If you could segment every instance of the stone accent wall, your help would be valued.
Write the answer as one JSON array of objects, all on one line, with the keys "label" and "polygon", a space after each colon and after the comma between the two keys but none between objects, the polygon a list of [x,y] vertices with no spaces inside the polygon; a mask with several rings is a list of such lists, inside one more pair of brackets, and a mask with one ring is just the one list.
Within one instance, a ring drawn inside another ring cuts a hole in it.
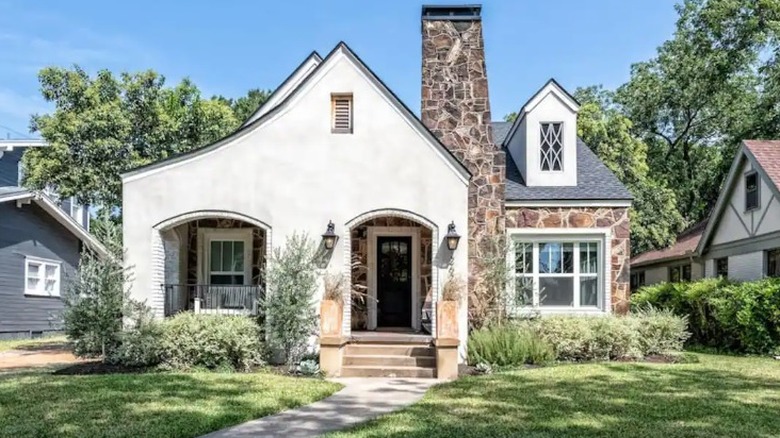
[{"label": "stone accent wall", "polygon": [[508,228],[610,228],[612,232],[610,262],[611,284],[611,299],[612,311],[622,314],[629,312],[630,283],[629,278],[630,243],[630,222],[627,208],[590,208],[586,207],[568,208],[521,207],[517,208],[509,207],[506,212],[506,224]]},{"label": "stone accent wall", "polygon": [[477,19],[464,21],[430,20],[423,17],[422,26],[422,121],[438,138],[472,173],[469,189],[469,216],[468,230],[459,229],[461,234],[468,233],[469,253],[469,288],[478,287],[480,275],[480,256],[487,246],[485,241],[488,237],[503,235],[505,227],[505,154],[493,141],[490,123],[491,118],[481,21]]},{"label": "stone accent wall", "polygon": [[[394,217],[381,217],[368,220],[350,229],[350,240],[352,248],[353,261],[360,261],[359,265],[352,267],[352,284],[367,292],[367,285],[368,245],[367,230],[368,226],[387,227],[420,227],[420,233],[420,301],[417,305],[417,309],[430,309],[432,301],[432,248],[433,242],[431,230],[424,226],[410,219]],[[353,299],[351,318],[351,326],[353,330],[363,330],[367,329],[368,315],[367,302]]]},{"label": "stone accent wall", "polygon": [[251,224],[236,219],[222,218],[212,218],[208,219],[200,219],[189,222],[187,229],[187,243],[188,247],[187,254],[187,284],[198,284],[197,274],[198,270],[197,257],[198,253],[197,248],[198,228],[252,228],[253,241],[252,254],[252,285],[264,285],[263,274],[265,263],[266,248],[265,243],[266,236],[263,230]]}]

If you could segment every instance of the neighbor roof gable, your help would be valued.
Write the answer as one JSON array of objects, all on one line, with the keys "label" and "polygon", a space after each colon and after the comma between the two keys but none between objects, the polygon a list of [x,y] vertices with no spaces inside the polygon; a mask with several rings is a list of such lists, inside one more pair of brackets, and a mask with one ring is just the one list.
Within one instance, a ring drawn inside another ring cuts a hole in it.
[{"label": "neighbor roof gable", "polygon": [[133,180],[175,164],[185,162],[191,159],[208,154],[242,137],[270,120],[284,108],[311,82],[315,80],[319,72],[324,71],[337,54],[343,54],[376,88],[411,126],[430,144],[459,176],[466,182],[472,175],[462,162],[455,157],[421,121],[374,73],[344,42],[340,42],[295,88],[291,90],[281,102],[258,118],[243,126],[231,134],[209,145],[167,158],[132,170],[123,174],[122,178],[125,182]]},{"label": "neighbor roof gable", "polygon": [[780,141],[744,140],[734,158],[723,187],[720,192],[716,203],[710,215],[710,220],[698,245],[696,253],[700,256],[707,247],[721,219],[724,209],[728,206],[730,198],[739,175],[738,171],[743,160],[747,160],[755,168],[759,175],[770,187],[776,197],[780,198],[780,189],[778,182],[780,168],[775,160],[780,159]]}]

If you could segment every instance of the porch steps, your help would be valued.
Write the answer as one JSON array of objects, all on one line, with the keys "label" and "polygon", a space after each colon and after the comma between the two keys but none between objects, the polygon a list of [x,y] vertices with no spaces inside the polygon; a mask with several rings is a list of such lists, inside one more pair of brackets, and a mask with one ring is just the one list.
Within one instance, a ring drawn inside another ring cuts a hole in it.
[{"label": "porch steps", "polygon": [[436,378],[436,350],[427,339],[413,338],[405,338],[401,336],[393,336],[391,337],[384,337],[378,342],[374,340],[361,339],[358,343],[352,342],[345,347],[341,371],[341,377],[388,377],[411,378]]}]

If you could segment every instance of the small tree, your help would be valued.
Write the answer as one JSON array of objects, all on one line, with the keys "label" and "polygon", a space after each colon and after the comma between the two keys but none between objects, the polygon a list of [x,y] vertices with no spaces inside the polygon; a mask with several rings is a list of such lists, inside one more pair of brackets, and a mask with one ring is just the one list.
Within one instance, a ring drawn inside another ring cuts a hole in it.
[{"label": "small tree", "polygon": [[317,289],[318,274],[316,264],[317,249],[313,241],[305,234],[294,234],[287,239],[284,248],[275,248],[268,267],[267,278],[270,293],[266,302],[267,322],[267,330],[270,346],[282,350],[286,363],[292,367],[298,363],[305,352],[310,336],[316,333],[317,314],[314,304],[314,294]]},{"label": "small tree", "polygon": [[131,318],[144,306],[129,297],[129,291],[126,287],[127,271],[122,265],[122,249],[120,228],[117,222],[105,217],[97,221],[101,225],[95,229],[95,233],[101,240],[109,251],[109,256],[102,257],[87,249],[83,252],[76,274],[69,281],[64,298],[63,322],[65,332],[68,338],[74,345],[74,353],[80,357],[109,357],[121,343],[124,318]]}]

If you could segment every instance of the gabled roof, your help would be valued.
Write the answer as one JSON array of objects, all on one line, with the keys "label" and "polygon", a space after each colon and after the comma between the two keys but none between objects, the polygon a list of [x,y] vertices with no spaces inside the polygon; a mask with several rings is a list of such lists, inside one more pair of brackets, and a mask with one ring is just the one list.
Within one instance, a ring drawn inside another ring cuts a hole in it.
[{"label": "gabled roof", "polygon": [[737,181],[738,170],[743,159],[748,160],[757,171],[763,181],[767,182],[776,197],[780,198],[780,153],[780,140],[744,140],[733,161],[724,184],[719,194],[718,199],[710,215],[710,219],[697,248],[697,253],[702,254],[708,245],[726,207],[733,188]]},{"label": "gabled roof", "polygon": [[49,145],[45,140],[41,139],[7,139],[5,140],[0,140],[0,153],[13,150],[14,148],[29,147],[44,147]]},{"label": "gabled roof", "polygon": [[[519,170],[510,153],[506,150],[506,201],[538,201],[542,200],[581,201],[591,200],[630,201],[634,198],[631,194],[612,172],[590,149],[585,143],[578,139],[577,144],[577,186],[527,186]],[[493,132],[496,144],[502,144],[510,132],[511,122],[492,122]]]},{"label": "gabled roof", "polygon": [[674,244],[666,248],[647,251],[631,258],[630,263],[632,268],[668,261],[687,258],[698,255],[697,248],[704,231],[707,225],[707,219],[692,226],[678,235]]},{"label": "gabled roof", "polygon": [[550,93],[554,94],[567,106],[575,113],[579,110],[580,104],[574,97],[553,78],[551,78],[525,102],[517,113],[516,119],[512,122],[507,134],[504,139],[505,140],[513,136],[527,113],[539,104],[544,97]]},{"label": "gabled roof", "polygon": [[36,193],[20,187],[2,187],[0,190],[0,203],[14,201],[21,203],[25,203],[34,202],[85,244],[88,247],[97,253],[100,257],[105,257],[109,255],[108,250],[91,234],[85,229],[75,220],[61,209],[50,197],[43,193]]},{"label": "gabled roof", "polygon": [[241,127],[231,134],[212,144],[185,152],[129,171],[122,175],[123,181],[142,177],[149,172],[156,170],[206,154],[220,148],[245,135],[269,120],[290,102],[337,54],[343,54],[358,68],[413,127],[423,137],[432,145],[458,174],[466,181],[470,178],[471,174],[464,164],[458,160],[420,120],[344,42],[340,42],[278,105],[255,120]]},{"label": "gabled roof", "polygon": [[242,126],[246,125],[257,119],[263,114],[271,110],[283,100],[310,74],[314,71],[314,70],[323,60],[317,51],[312,51],[299,65],[272,93],[265,102],[258,107],[242,124]]}]

